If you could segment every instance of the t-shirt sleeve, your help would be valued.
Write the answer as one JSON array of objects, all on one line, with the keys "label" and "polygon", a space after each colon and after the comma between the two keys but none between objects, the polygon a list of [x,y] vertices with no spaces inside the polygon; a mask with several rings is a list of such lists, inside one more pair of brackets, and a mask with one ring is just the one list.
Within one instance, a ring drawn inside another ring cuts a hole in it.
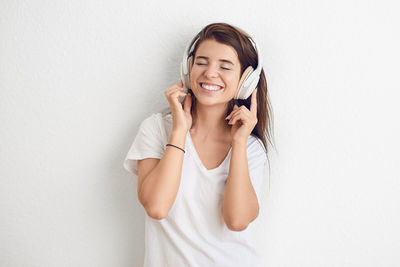
[{"label": "t-shirt sleeve", "polygon": [[163,143],[162,139],[160,114],[153,114],[147,118],[140,123],[139,129],[135,138],[124,160],[123,165],[126,170],[131,173],[138,175],[138,160],[149,158],[156,158],[161,159],[164,153]]},{"label": "t-shirt sleeve", "polygon": [[262,186],[265,179],[264,171],[265,169],[267,158],[264,146],[259,138],[254,138],[250,142],[248,149],[248,161],[249,173],[250,179],[254,189],[257,196],[259,209],[261,205],[260,198],[262,190]]}]

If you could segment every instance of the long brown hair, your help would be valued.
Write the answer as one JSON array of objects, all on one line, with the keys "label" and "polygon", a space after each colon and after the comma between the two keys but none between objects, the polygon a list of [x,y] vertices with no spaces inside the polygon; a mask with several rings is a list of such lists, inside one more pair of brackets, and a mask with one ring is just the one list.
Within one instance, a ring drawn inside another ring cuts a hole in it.
[{"label": "long brown hair", "polygon": [[[248,38],[252,39],[246,32],[235,26],[224,23],[212,23],[203,28],[196,36],[193,40],[194,42],[198,37],[198,40],[193,50],[193,58],[195,58],[195,54],[202,41],[209,40],[214,40],[220,43],[226,44],[234,48],[237,52],[241,67],[241,76],[246,68],[251,65],[255,69],[256,69],[258,62],[257,54],[252,44]],[[267,145],[267,140],[273,146],[272,138],[273,140],[273,124],[272,109],[269,98],[266,79],[264,72],[264,69],[262,69],[257,87],[257,119],[258,121],[251,134],[257,136],[262,142],[268,158],[269,145]],[[251,99],[251,95],[246,99],[237,99],[239,106],[244,105],[250,110]],[[231,112],[235,104],[233,98],[228,105],[227,117]],[[192,111],[196,103],[196,99],[190,88],[189,91],[192,97]],[[194,59],[192,63],[193,66]]]},{"label": "long brown hair", "polygon": [[[225,23],[219,22],[221,23],[213,23],[206,26],[198,33],[191,44],[198,38],[198,40],[192,52],[194,58],[198,47],[204,40],[214,40],[221,43],[226,44],[236,49],[241,67],[241,76],[246,68],[251,65],[255,69],[258,63],[258,59],[257,54],[249,38],[253,40],[248,34],[238,27]],[[273,130],[273,123],[272,108],[269,97],[264,69],[261,69],[260,78],[257,87],[257,119],[258,121],[251,134],[257,137],[260,139],[264,147],[268,161],[269,161],[268,154],[270,150],[267,144],[268,142],[274,147],[272,140],[274,139]],[[238,106],[245,105],[247,109],[250,109],[251,99],[251,95],[246,99],[236,99]],[[192,104],[191,111],[195,110],[196,100],[195,96],[190,88],[188,90],[192,97]],[[228,105],[227,116],[232,112],[235,102],[232,98]],[[161,111],[163,115],[170,114],[171,112],[169,105]],[[270,164],[268,164],[269,170],[270,172]],[[192,65],[193,67],[194,60],[192,60]]]}]

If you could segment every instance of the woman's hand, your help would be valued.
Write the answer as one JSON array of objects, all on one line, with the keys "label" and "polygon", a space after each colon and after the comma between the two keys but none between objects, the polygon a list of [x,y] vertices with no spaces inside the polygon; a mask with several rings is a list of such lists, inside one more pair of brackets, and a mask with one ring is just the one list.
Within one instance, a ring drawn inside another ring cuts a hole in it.
[{"label": "woman's hand", "polygon": [[[178,85],[174,85],[165,91],[165,95],[170,105],[170,109],[173,117],[173,131],[183,131],[186,133],[190,130],[192,123],[191,109],[192,101],[191,95],[184,92],[183,83],[181,79]],[[179,98],[186,96],[184,103],[184,107],[183,108]]]},{"label": "woman's hand", "polygon": [[251,99],[250,110],[247,109],[243,104],[240,108],[235,104],[234,108],[230,114],[225,118],[229,120],[228,124],[232,125],[231,129],[231,133],[232,141],[242,141],[247,142],[247,140],[252,131],[258,122],[257,117],[257,88],[253,91]]}]

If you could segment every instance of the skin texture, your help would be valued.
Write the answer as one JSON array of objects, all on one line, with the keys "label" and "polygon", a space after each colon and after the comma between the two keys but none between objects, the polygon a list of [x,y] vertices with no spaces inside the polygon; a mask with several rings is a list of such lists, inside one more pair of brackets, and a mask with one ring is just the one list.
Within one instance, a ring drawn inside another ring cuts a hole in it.
[{"label": "skin texture", "polygon": [[230,135],[234,137],[232,143],[232,152],[229,172],[225,190],[222,210],[224,219],[230,229],[241,231],[247,228],[248,224],[254,220],[258,215],[259,210],[257,198],[253,187],[250,180],[247,157],[247,139],[257,122],[256,89],[252,94],[250,110],[243,106],[239,108],[235,106],[234,110],[228,117],[232,126]]},{"label": "skin texture", "polygon": [[[191,88],[196,98],[196,110],[194,118],[192,130],[202,136],[210,135],[211,136],[225,135],[230,131],[230,127],[226,124],[225,116],[229,102],[234,96],[237,91],[237,86],[240,79],[240,63],[236,51],[231,47],[227,45],[219,43],[213,40],[206,40],[201,43],[197,49],[192,69],[190,75]],[[224,86],[222,90],[211,93],[205,92],[200,86],[200,82],[206,82]],[[226,59],[232,62],[234,65],[218,61],[221,59]],[[203,56],[210,59],[199,58]]]},{"label": "skin texture", "polygon": [[[197,100],[196,107],[196,116],[191,132],[196,133],[205,144],[207,141],[207,136],[217,136],[226,133],[226,123],[225,118],[229,119],[228,126],[231,125],[229,131],[232,147],[232,151],[230,168],[225,190],[222,211],[224,219],[229,228],[233,230],[243,230],[258,216],[258,202],[250,180],[247,159],[247,140],[253,129],[257,123],[257,113],[256,90],[252,95],[252,103],[249,111],[244,105],[239,108],[235,105],[234,109],[228,117],[224,116],[227,110],[229,101],[234,97],[237,92],[240,78],[240,63],[236,51],[231,47],[227,45],[219,43],[213,40],[208,40],[201,43],[197,49],[190,77],[191,81],[191,88]],[[200,82],[207,82],[223,86],[223,89],[214,93],[205,93],[200,87]],[[229,59],[233,64],[221,62],[220,59]],[[208,59],[200,58],[202,56],[208,57]],[[201,142],[198,147],[202,147]]]},{"label": "skin texture", "polygon": [[[247,139],[257,123],[257,113],[256,90],[252,94],[250,110],[243,106],[239,107],[235,106],[231,113],[225,118],[229,102],[237,93],[241,67],[236,51],[230,46],[219,43],[214,40],[205,40],[198,46],[190,76],[191,88],[196,98],[196,110],[191,112],[191,96],[186,97],[183,108],[179,101],[180,97],[185,96],[182,81],[166,90],[165,95],[170,105],[173,118],[173,129],[168,143],[184,148],[186,135],[188,130],[199,151],[213,144],[221,144],[222,140],[229,141],[228,145],[232,146],[230,167],[225,189],[221,213],[228,228],[235,231],[240,231],[246,229],[249,223],[258,216],[258,204],[256,195],[250,180],[247,159]],[[145,159],[138,162],[139,171],[138,190],[139,199],[145,208],[148,215],[156,219],[161,219],[165,217],[172,206],[178,192],[184,152],[168,145],[162,159]],[[200,85],[201,81],[223,86],[222,90],[213,93],[205,92]],[[219,61],[222,59],[230,60],[233,64]],[[208,58],[199,58],[199,56]]]}]

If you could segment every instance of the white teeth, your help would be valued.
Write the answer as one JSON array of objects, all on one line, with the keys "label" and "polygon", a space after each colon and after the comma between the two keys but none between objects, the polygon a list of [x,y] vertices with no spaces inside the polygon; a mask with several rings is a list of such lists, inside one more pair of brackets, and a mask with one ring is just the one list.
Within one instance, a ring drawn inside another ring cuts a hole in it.
[{"label": "white teeth", "polygon": [[201,85],[204,89],[209,90],[216,91],[221,89],[221,87],[217,86],[212,86],[204,84],[201,84]]}]

